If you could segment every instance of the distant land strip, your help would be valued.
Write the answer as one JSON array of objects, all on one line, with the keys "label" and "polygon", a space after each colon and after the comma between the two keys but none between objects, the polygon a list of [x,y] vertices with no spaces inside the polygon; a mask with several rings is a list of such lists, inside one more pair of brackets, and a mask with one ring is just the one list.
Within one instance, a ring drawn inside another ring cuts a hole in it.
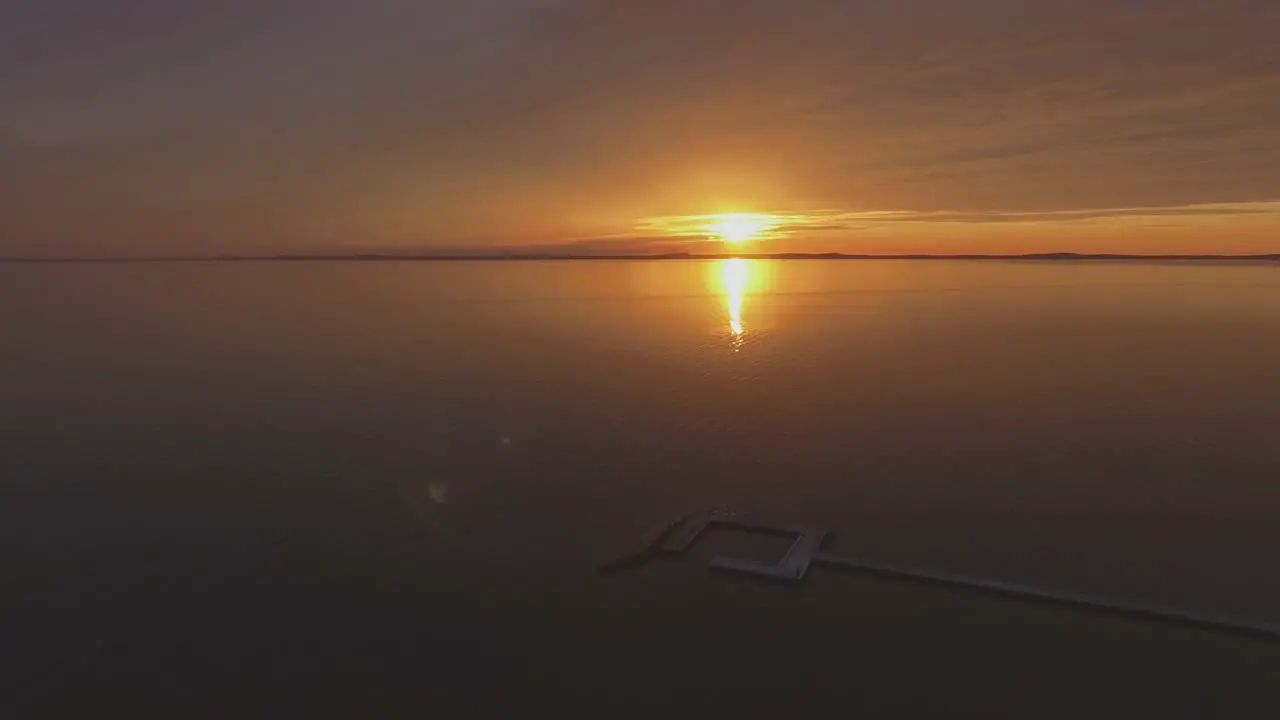
[{"label": "distant land strip", "polygon": [[1055,252],[1019,254],[859,254],[837,253],[741,253],[583,254],[529,253],[463,254],[306,254],[183,256],[91,257],[0,257],[0,263],[168,263],[191,262],[386,262],[421,261],[437,262],[520,261],[622,261],[746,259],[757,260],[917,260],[1076,261],[1094,260],[1115,261],[1280,261],[1280,253],[1240,255],[1206,254],[1094,254]]}]

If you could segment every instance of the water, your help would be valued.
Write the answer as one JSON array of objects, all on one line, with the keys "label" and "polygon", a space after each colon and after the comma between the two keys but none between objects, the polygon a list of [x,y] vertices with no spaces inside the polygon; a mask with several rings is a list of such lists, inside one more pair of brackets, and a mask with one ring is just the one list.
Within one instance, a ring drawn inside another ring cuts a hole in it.
[{"label": "water", "polygon": [[0,673],[32,716],[162,708],[180,716],[530,712],[536,708],[633,709],[693,699],[783,710],[825,702],[888,713],[1068,712],[1048,697],[1117,698],[1139,709],[1223,714],[1239,703],[1276,702],[1280,648],[1268,643],[816,570],[805,588],[780,588],[706,574],[696,558],[663,562],[611,577],[593,572],[681,514],[719,504],[768,520],[830,527],[834,549],[874,559],[1280,621],[1280,584],[1269,566],[1280,539],[1280,267],[1246,264],[884,261],[664,262],[87,264],[0,266],[0,556],[6,605]]}]

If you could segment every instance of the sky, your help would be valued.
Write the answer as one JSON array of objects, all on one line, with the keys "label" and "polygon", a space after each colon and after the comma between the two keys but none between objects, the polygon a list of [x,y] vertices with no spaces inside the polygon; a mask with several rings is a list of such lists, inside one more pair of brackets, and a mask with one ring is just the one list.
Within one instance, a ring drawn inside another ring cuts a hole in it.
[{"label": "sky", "polygon": [[751,249],[762,252],[942,253],[977,252],[1280,253],[1280,3],[1270,0],[356,0],[0,0],[0,256],[108,256],[524,250],[580,252],[719,251],[704,227],[716,213],[767,213],[771,228]]}]

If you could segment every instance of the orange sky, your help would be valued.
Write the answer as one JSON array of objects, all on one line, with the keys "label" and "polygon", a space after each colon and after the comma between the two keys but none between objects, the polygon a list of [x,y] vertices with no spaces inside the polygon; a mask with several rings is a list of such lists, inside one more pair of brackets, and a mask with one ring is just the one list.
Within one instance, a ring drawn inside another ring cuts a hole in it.
[{"label": "orange sky", "polygon": [[236,1],[177,11],[172,3],[148,0],[110,8],[90,0],[49,0],[0,10],[0,255],[94,255],[549,250],[596,253],[711,249],[700,234],[671,230],[673,218],[731,212],[767,212],[782,218],[780,230],[757,247],[762,252],[940,253],[973,252],[1280,253],[1280,4],[1269,0],[1113,0],[1108,2],[992,0],[733,0],[477,0],[471,3]]}]

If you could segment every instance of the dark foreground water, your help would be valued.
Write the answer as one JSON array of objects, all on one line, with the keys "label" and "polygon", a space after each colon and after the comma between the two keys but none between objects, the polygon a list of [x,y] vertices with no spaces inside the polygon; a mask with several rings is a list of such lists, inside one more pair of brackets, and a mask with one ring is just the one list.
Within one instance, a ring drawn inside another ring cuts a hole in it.
[{"label": "dark foreground water", "polygon": [[1280,707],[1280,643],[814,569],[803,587],[778,587],[706,572],[712,549],[766,554],[777,549],[719,535],[694,558],[662,561],[609,577],[594,571],[681,514],[720,504],[768,520],[830,527],[832,548],[850,555],[1280,621],[1280,267],[1236,263],[728,262],[0,265],[0,717],[380,717],[748,714],[1066,716],[1127,712],[1155,716],[1273,716]]}]

